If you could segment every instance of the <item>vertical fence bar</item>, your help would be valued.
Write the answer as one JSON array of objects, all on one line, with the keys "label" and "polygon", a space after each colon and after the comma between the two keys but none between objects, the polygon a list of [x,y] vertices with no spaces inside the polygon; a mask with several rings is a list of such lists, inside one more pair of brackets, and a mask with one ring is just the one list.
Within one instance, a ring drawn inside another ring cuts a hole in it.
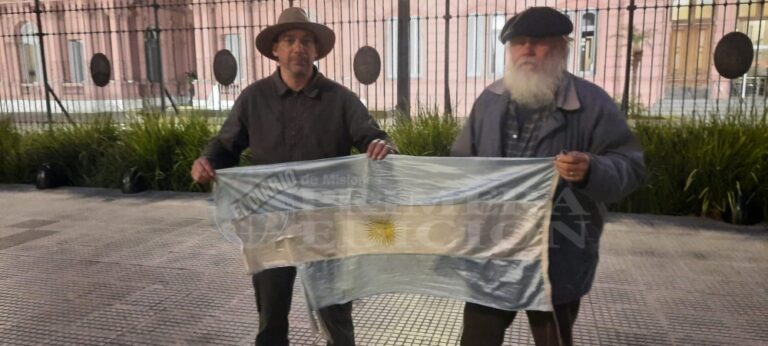
[{"label": "vertical fence bar", "polygon": [[43,76],[43,85],[45,94],[46,104],[46,111],[48,123],[50,129],[52,125],[52,113],[50,101],[49,86],[48,81],[47,66],[45,50],[44,37],[41,14],[42,14],[42,10],[40,6],[40,0],[35,0],[35,6],[34,13],[36,14],[37,26],[37,34],[40,46],[41,61]]},{"label": "vertical fence bar", "polygon": [[410,116],[410,83],[409,48],[410,44],[409,40],[410,36],[410,0],[398,0],[398,35],[397,60],[398,64],[397,79],[397,108],[404,116]]},{"label": "vertical fence bar", "polygon": [[[654,80],[654,72],[653,68],[654,64],[656,48],[656,30],[658,23],[658,14],[657,3],[655,2],[652,8],[653,12],[653,17],[652,21],[654,30],[653,28],[650,32],[651,34],[651,52],[650,63],[651,69],[648,74],[649,74],[648,91],[648,97],[646,115],[650,116],[652,111],[650,107],[651,107],[653,98],[653,93],[655,85]],[[648,5],[646,0],[646,7],[645,11],[648,11]],[[662,47],[662,54],[664,51],[664,47]],[[661,79],[663,79],[663,75],[660,75]],[[661,97],[658,98],[660,101]]]},{"label": "vertical fence bar", "polygon": [[688,92],[688,88],[687,84],[688,78],[688,62],[690,50],[690,46],[688,42],[691,40],[691,32],[693,25],[693,15],[695,14],[695,10],[693,6],[689,3],[686,5],[687,9],[687,24],[686,29],[685,48],[683,58],[684,63],[683,66],[682,92],[681,96],[680,111],[681,117],[685,117],[685,103]]},{"label": "vertical fence bar", "polygon": [[632,48],[634,17],[634,13],[636,9],[635,0],[630,0],[629,6],[627,8],[629,14],[627,32],[627,42],[625,72],[625,76],[621,108],[622,112],[627,116],[629,99],[629,91],[631,68]]},{"label": "vertical fence bar", "polygon": [[451,18],[450,9],[450,0],[446,0],[445,13],[443,17],[445,22],[445,36],[444,67],[444,109],[447,114],[451,114],[452,112],[450,89],[449,71],[450,47],[450,22]]},{"label": "vertical fence bar", "polygon": [[[709,110],[709,102],[712,93],[710,89],[712,84],[711,76],[712,57],[711,53],[707,58],[707,68],[705,86],[704,116],[710,113]],[[707,51],[714,53],[711,49],[715,35],[715,18],[717,14],[717,8],[715,3],[711,7],[712,12],[710,16],[710,34],[708,42],[711,48]],[[722,8],[725,9],[725,6]]]},{"label": "vertical fence bar", "polygon": [[[665,6],[662,6],[663,12],[663,21],[662,46],[661,69],[659,87],[659,91],[662,99],[666,98],[667,90],[670,87],[668,83],[669,79],[665,73],[666,68],[669,63],[669,59],[668,55],[672,53],[672,48],[668,46],[668,42],[667,40],[670,26],[671,16],[669,4]],[[657,116],[661,116],[663,103],[658,109]]]},{"label": "vertical fence bar", "polygon": [[[761,87],[760,77],[758,75],[760,60],[760,51],[761,41],[763,38],[761,34],[763,31],[763,23],[766,3],[764,1],[760,4],[755,4],[759,11],[756,15],[759,17],[758,21],[756,37],[756,42],[753,42],[753,47],[758,47],[754,49],[754,70],[753,74],[754,82],[754,86],[751,105],[749,108],[748,113],[744,115],[753,119],[757,113],[756,102],[759,96],[759,92],[761,91],[765,94],[765,90],[766,86]],[[750,75],[748,71],[745,75],[746,76]]]},{"label": "vertical fence bar", "polygon": [[[647,17],[648,13],[647,0],[644,0],[642,6],[641,24],[639,28],[640,32],[639,42],[637,43],[639,46],[639,54],[634,52],[633,55],[637,54],[638,61],[636,62],[637,66],[636,74],[632,83],[631,88],[632,100],[635,104],[635,110],[638,116],[646,115],[647,111],[642,104],[642,89],[641,87],[643,83],[642,78],[644,76],[643,71],[643,55],[646,54],[645,49],[645,44],[649,37],[646,28]],[[650,95],[652,91],[649,84],[647,92]],[[632,35],[635,35],[634,30]]]},{"label": "vertical fence bar", "polygon": [[153,4],[152,5],[154,13],[155,29],[154,27],[155,36],[155,40],[157,44],[156,55],[158,70],[158,75],[159,79],[160,87],[158,94],[160,98],[161,109],[160,112],[163,113],[165,112],[165,85],[164,81],[161,43],[160,36],[161,32],[159,18],[159,12],[160,6],[157,2],[157,0],[153,0]]}]

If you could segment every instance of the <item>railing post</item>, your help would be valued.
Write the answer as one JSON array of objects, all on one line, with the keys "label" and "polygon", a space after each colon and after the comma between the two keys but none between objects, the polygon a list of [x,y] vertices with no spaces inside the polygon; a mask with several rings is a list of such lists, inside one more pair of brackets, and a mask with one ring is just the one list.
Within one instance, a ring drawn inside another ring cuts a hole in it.
[{"label": "railing post", "polygon": [[397,62],[398,66],[397,77],[397,110],[406,116],[410,116],[410,68],[409,64],[410,28],[410,0],[399,0],[398,15],[398,33]]},{"label": "railing post", "polygon": [[444,68],[444,109],[447,114],[451,114],[452,112],[450,89],[449,74],[449,64],[450,56],[449,52],[450,42],[450,28],[449,24],[451,19],[450,10],[450,0],[446,0],[446,5],[444,18],[445,22],[445,39]]},{"label": "railing post", "polygon": [[45,47],[43,37],[44,37],[42,23],[41,15],[42,11],[40,5],[40,0],[35,0],[35,6],[34,13],[36,14],[37,26],[37,34],[39,42],[42,68],[43,76],[43,85],[45,93],[46,103],[46,110],[48,121],[49,127],[53,126],[52,125],[52,113],[50,101],[50,97],[49,90],[50,90],[47,72],[47,65],[46,60]]},{"label": "railing post", "polygon": [[165,88],[163,72],[162,50],[162,46],[160,40],[160,34],[161,32],[159,20],[159,10],[160,6],[157,2],[157,0],[153,0],[153,4],[152,6],[154,10],[155,28],[154,27],[155,36],[157,44],[157,51],[156,55],[158,66],[158,75],[159,79],[160,87],[158,94],[160,98],[161,104],[161,113],[165,113]]},{"label": "railing post", "polygon": [[621,105],[621,109],[625,116],[628,116],[629,100],[629,93],[631,68],[632,50],[634,23],[634,13],[637,8],[635,4],[635,0],[630,0],[630,5],[626,8],[629,12],[627,35],[627,51],[625,71],[625,76],[622,100]]}]

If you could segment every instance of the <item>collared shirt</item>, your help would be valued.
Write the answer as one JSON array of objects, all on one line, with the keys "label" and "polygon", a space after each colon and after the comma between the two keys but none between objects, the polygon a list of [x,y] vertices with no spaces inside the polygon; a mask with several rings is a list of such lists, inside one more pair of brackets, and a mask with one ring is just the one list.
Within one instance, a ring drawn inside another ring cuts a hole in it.
[{"label": "collared shirt", "polygon": [[551,112],[551,108],[531,109],[523,107],[512,101],[509,103],[506,116],[504,139],[505,143],[503,156],[508,157],[535,157],[532,143],[536,143],[539,136],[538,129],[542,118]]},{"label": "collared shirt", "polygon": [[[565,120],[562,112],[572,112],[578,110],[581,106],[571,75],[565,73],[555,93],[554,103],[539,109],[527,109],[516,104],[501,80],[497,81],[488,87],[488,91],[504,97],[507,101],[507,110],[502,122],[501,145],[501,156],[510,157],[537,157],[542,155],[537,152],[537,147],[542,139],[552,131],[554,127],[560,127]],[[548,153],[544,156],[555,155],[556,153]],[[563,147],[562,150],[574,149]]]},{"label": "collared shirt", "polygon": [[275,73],[248,86],[239,96],[218,135],[211,140],[203,153],[215,168],[231,167],[238,163],[240,154],[246,147],[251,149],[251,163],[256,164],[267,164],[327,158],[349,155],[353,146],[364,153],[369,143],[375,139],[387,139],[386,133],[382,131],[355,94],[345,87],[326,78],[315,69],[313,77],[303,89],[296,91],[289,88],[282,80],[278,69]]}]

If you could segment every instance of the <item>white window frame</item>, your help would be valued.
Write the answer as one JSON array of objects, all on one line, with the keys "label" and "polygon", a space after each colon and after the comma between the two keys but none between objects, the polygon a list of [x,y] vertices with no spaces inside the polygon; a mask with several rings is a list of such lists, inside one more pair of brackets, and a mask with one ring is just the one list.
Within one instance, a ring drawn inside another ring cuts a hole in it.
[{"label": "white window frame", "polygon": [[[21,36],[19,42],[19,66],[23,84],[35,84],[41,82],[42,65],[39,41],[37,36],[38,30],[34,24],[30,22],[25,22],[20,28],[20,32]],[[34,72],[34,76],[29,73]]]},{"label": "white window frame", "polygon": [[[578,64],[576,66],[577,73],[583,76],[585,75],[590,76],[595,74],[597,66],[597,45],[598,29],[599,25],[598,20],[598,12],[594,9],[585,9],[579,16],[579,24],[576,28],[578,29],[579,37],[576,42],[574,50],[577,55],[577,60]],[[591,61],[591,65],[585,67],[584,56],[581,49],[585,49],[584,34],[590,32],[591,44],[590,49]],[[593,25],[589,26],[584,26],[584,18],[590,13],[594,19]]]},{"label": "white window frame", "polygon": [[495,77],[503,76],[505,60],[505,52],[504,45],[497,39],[506,21],[504,14],[494,13],[491,14],[469,14],[467,22],[467,54],[466,58],[467,72],[467,77],[477,77],[484,78],[488,76]]},{"label": "white window frame", "polygon": [[489,44],[489,70],[489,74],[497,78],[504,76],[505,62],[505,45],[498,40],[503,28],[506,23],[507,19],[503,14],[497,13],[492,15],[492,18],[490,30],[489,41],[493,44]]},{"label": "white window frame", "polygon": [[[567,66],[569,71],[581,77],[590,76],[594,76],[597,72],[599,25],[599,11],[594,8],[587,8],[583,9],[564,11],[571,20],[574,25],[574,29],[570,36],[573,41],[571,47],[568,57]],[[591,50],[592,56],[592,64],[586,69],[582,69],[583,62],[581,53],[583,44],[584,33],[590,31],[585,28],[583,24],[584,18],[588,14],[594,14],[594,25],[590,26],[592,42]]]},{"label": "white window frame", "polygon": [[242,58],[242,44],[241,35],[238,33],[229,33],[224,35],[224,45],[225,49],[229,50],[234,57],[237,64],[237,71],[236,80],[240,80],[245,79],[244,66]]},{"label": "white window frame", "polygon": [[72,83],[82,84],[85,80],[84,53],[84,47],[82,39],[71,39],[67,41],[67,47],[69,67],[69,82]]},{"label": "white window frame", "polygon": [[[409,70],[411,79],[417,79],[422,77],[422,61],[424,57],[424,50],[421,46],[422,28],[423,26],[421,22],[422,18],[418,17],[411,17],[409,23],[410,27],[409,52]],[[387,79],[397,79],[397,56],[398,34],[398,17],[392,17],[385,21],[385,67]]]},{"label": "white window frame", "polygon": [[467,35],[466,48],[467,54],[466,58],[467,74],[468,77],[483,77],[485,74],[486,49],[487,37],[486,33],[487,25],[487,15],[474,13],[467,16]]}]

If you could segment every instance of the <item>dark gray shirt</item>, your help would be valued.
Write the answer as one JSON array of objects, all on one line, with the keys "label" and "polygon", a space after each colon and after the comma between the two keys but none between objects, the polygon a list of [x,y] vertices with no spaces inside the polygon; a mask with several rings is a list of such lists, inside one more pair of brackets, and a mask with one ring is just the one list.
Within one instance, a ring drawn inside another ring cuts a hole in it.
[{"label": "dark gray shirt", "polygon": [[375,139],[387,139],[386,133],[382,131],[355,94],[345,87],[326,78],[315,69],[313,78],[301,91],[294,91],[287,87],[281,78],[278,70],[274,74],[250,85],[240,94],[218,135],[211,140],[203,153],[215,168],[231,167],[238,163],[241,152],[246,148],[251,148],[251,161],[255,164],[266,164],[327,158],[349,155],[353,146],[364,153],[369,143]]},{"label": "dark gray shirt", "polygon": [[519,106],[514,102],[510,101],[507,111],[505,124],[504,141],[505,142],[503,156],[508,157],[536,157],[532,143],[536,143],[539,135],[538,130],[541,118],[551,111],[551,108],[531,109]]}]

